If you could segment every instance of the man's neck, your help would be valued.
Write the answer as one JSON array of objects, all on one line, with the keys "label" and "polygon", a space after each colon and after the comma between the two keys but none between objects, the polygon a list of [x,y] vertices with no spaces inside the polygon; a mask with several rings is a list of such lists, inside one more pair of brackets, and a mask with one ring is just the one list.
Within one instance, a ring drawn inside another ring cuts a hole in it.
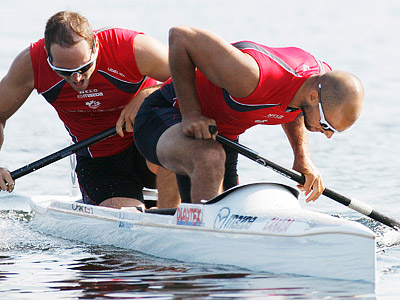
[{"label": "man's neck", "polygon": [[318,80],[318,75],[313,75],[306,79],[306,80],[300,87],[290,102],[289,101],[288,107],[295,108],[300,108],[308,93],[312,86],[314,86]]}]

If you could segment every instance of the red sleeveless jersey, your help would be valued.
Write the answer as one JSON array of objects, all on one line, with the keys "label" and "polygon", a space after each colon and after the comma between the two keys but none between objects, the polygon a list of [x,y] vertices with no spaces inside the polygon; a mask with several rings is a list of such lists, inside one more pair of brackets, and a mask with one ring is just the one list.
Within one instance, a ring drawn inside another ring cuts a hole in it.
[{"label": "red sleeveless jersey", "polygon": [[[260,71],[260,80],[254,92],[246,98],[237,98],[232,96],[225,90],[211,83],[201,72],[197,71],[196,79],[197,91],[200,102],[202,114],[216,121],[219,133],[231,139],[235,139],[247,129],[257,124],[272,125],[281,124],[295,120],[300,113],[300,109],[294,110],[287,106],[306,79],[312,75],[319,74],[331,71],[330,67],[302,49],[292,47],[286,48],[272,48],[251,42],[245,41],[232,44],[237,48],[253,57],[258,64]],[[170,80],[165,83],[161,90],[166,98],[177,100]]]},{"label": "red sleeveless jersey", "polygon": [[[77,92],[69,84],[50,68],[47,62],[47,55],[44,49],[44,38],[31,45],[30,49],[34,75],[34,82],[35,88],[56,110],[60,118],[64,123],[74,142],[78,142],[115,125],[122,110],[131,99],[143,88],[158,83],[153,79],[143,76],[140,72],[135,60],[134,39],[140,32],[115,28],[95,31],[99,46],[98,57],[96,61],[96,68],[90,79],[90,83],[86,91]],[[114,155],[120,153],[129,147],[133,142],[132,133],[126,133],[124,139],[116,135],[97,143],[78,153],[80,155],[88,155],[94,157],[100,157]]]}]

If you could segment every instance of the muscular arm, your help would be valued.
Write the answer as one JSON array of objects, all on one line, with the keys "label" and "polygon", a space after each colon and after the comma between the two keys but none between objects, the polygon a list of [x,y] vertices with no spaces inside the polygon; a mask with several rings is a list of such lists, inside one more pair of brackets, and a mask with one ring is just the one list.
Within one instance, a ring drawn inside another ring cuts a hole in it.
[{"label": "muscular arm", "polygon": [[[168,51],[167,47],[155,39],[146,35],[140,34],[135,37],[135,57],[140,73],[150,77],[159,81],[166,81],[170,76],[168,60]],[[117,133],[122,137],[124,136],[122,127],[125,123],[127,132],[133,132],[133,124],[138,110],[146,97],[160,87],[158,86],[153,87],[149,87],[140,91],[126,106],[123,110],[116,124]]]},{"label": "muscular arm", "polygon": [[305,176],[305,185],[297,185],[300,189],[306,192],[307,199],[306,202],[315,201],[322,193],[324,189],[322,178],[312,161],[308,141],[308,133],[306,128],[304,125],[304,117],[300,117],[289,123],[282,124],[282,126],[293,150],[294,156],[294,160],[293,169],[301,173]]},{"label": "muscular arm", "polygon": [[193,136],[197,138],[211,138],[208,128],[209,125],[215,125],[215,121],[202,116],[198,97],[197,96],[195,78],[196,67],[212,82],[216,85],[225,89],[232,95],[236,97],[247,97],[253,92],[257,85],[259,80],[259,71],[258,66],[254,59],[237,49],[217,35],[209,31],[185,26],[179,26],[171,29],[169,33],[169,57],[171,74],[174,82],[174,86],[179,100],[179,104],[183,119],[182,124],[183,130],[186,135]]},{"label": "muscular arm", "polygon": [[[22,105],[26,100],[34,88],[34,77],[29,48],[27,48],[18,55],[13,62],[8,72],[0,82],[0,149],[4,141],[4,129],[6,122]],[[0,167],[0,186],[1,190],[6,190],[11,192],[14,186],[14,182],[11,177],[8,170]]]},{"label": "muscular arm", "polygon": [[170,73],[168,61],[168,48],[163,44],[157,40],[147,35],[140,34],[135,37],[135,57],[139,70],[142,74],[150,77],[155,79],[159,81],[166,81],[170,77]]}]

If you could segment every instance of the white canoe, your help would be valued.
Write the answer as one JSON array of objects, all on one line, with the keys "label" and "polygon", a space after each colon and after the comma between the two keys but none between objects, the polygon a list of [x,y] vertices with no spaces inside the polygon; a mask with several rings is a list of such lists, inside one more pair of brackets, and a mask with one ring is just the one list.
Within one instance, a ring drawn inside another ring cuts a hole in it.
[{"label": "white canoe", "polygon": [[34,214],[32,225],[36,230],[52,235],[93,244],[108,245],[137,250],[155,256],[189,262],[232,265],[251,270],[275,273],[285,273],[317,277],[375,282],[376,266],[375,234],[368,228],[362,224],[303,209],[298,202],[296,190],[283,185],[271,183],[254,183],[234,188],[204,204],[181,204],[173,215],[167,215],[133,212],[128,209],[120,210],[82,204],[76,198],[65,196],[33,196],[31,203]]}]

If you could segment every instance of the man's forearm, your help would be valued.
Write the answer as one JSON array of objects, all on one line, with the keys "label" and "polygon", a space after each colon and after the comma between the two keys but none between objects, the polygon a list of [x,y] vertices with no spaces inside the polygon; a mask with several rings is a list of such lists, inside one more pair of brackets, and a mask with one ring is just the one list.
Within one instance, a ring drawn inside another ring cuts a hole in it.
[{"label": "man's forearm", "polygon": [[308,131],[304,125],[304,121],[303,117],[301,117],[291,122],[282,124],[282,126],[292,148],[295,159],[308,160],[311,156],[308,141]]},{"label": "man's forearm", "polygon": [[4,140],[4,134],[5,122],[0,122],[0,150],[1,150]]}]

